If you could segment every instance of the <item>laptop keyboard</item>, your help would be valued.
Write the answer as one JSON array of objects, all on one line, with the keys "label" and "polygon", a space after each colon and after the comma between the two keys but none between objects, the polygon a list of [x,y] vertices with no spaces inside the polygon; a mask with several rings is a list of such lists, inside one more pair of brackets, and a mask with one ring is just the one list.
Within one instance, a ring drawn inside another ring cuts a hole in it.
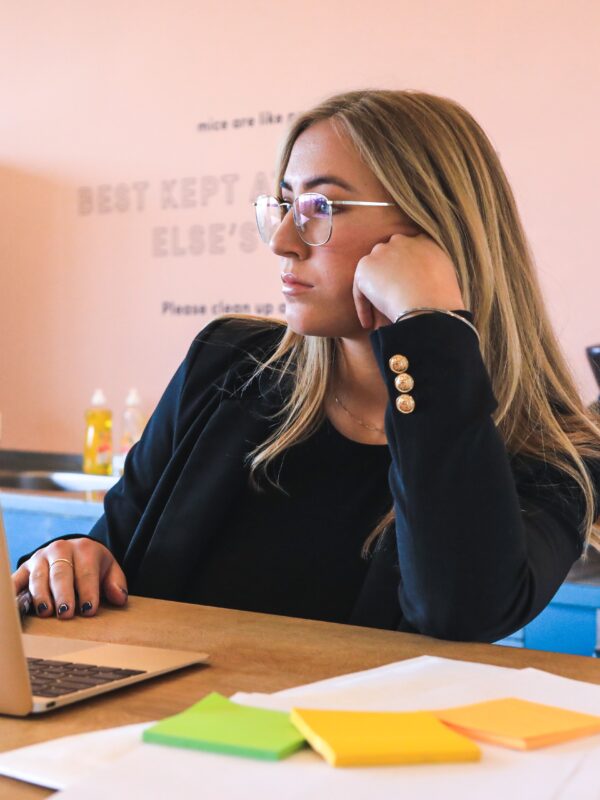
[{"label": "laptop keyboard", "polygon": [[56,697],[97,686],[106,684],[132,676],[143,674],[145,670],[138,670],[124,669],[36,658],[27,658],[29,672],[33,696]]}]

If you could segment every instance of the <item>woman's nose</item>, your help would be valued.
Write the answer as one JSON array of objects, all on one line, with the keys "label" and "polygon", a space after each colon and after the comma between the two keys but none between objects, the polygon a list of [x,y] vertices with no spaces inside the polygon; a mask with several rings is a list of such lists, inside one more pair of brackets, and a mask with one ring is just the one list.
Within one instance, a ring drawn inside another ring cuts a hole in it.
[{"label": "woman's nose", "polygon": [[307,258],[309,247],[300,237],[293,219],[293,211],[290,209],[272,236],[269,245],[272,252],[278,256],[287,257],[295,257],[299,259]]}]

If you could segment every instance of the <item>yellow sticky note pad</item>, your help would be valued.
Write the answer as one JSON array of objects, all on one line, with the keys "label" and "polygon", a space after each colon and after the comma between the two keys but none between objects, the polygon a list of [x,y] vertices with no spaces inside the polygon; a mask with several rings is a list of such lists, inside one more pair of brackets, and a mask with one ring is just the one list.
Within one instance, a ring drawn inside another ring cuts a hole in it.
[{"label": "yellow sticky note pad", "polygon": [[480,759],[480,751],[476,744],[443,724],[430,712],[366,712],[293,709],[290,716],[292,722],[313,748],[333,766],[356,766],[476,761]]},{"label": "yellow sticky note pad", "polygon": [[435,712],[438,719],[451,726],[454,730],[479,740],[515,749],[528,750],[555,744],[600,732],[600,717],[514,698],[504,698]]}]

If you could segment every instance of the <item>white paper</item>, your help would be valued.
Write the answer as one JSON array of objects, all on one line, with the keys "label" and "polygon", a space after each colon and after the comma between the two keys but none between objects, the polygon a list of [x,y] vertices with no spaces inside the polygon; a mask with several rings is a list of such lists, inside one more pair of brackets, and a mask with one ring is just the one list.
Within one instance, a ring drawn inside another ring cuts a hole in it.
[{"label": "white paper", "polygon": [[505,697],[515,677],[523,671],[471,662],[464,662],[436,657],[422,656],[372,669],[269,694],[253,693],[237,693],[230,699],[242,704],[287,711],[294,707],[314,707],[341,710],[378,710],[385,711],[420,710],[444,707],[447,691],[452,687],[459,698],[454,704],[464,703],[495,697]]},{"label": "white paper", "polygon": [[154,723],[146,722],[65,737],[0,753],[0,774],[20,780],[54,789],[62,789],[86,777],[94,770],[121,757],[139,746],[143,729]]},{"label": "white paper", "polygon": [[600,747],[597,747],[592,750],[583,756],[580,762],[570,778],[556,795],[556,800],[600,800]]},{"label": "white paper", "polygon": [[[352,768],[332,768],[308,748],[281,762],[269,762],[140,743],[142,725],[64,739],[3,754],[13,765],[21,763],[22,775],[44,772],[40,748],[48,748],[44,761],[53,765],[55,783],[39,781],[44,785],[69,787],[55,797],[65,800],[99,800],[138,797],[150,800],[176,797],[180,800],[201,797],[234,800],[259,797],[263,800],[303,800],[308,797],[347,800],[402,798],[426,800],[437,797],[449,800],[599,800],[600,766],[600,736],[595,736],[532,752],[518,752],[483,744],[481,763]],[[514,696],[600,715],[600,687],[532,669],[517,670],[425,656],[287,690],[271,695],[255,693],[233,696],[263,707],[287,708],[313,704],[320,708],[399,709],[439,708],[498,697]],[[74,762],[93,751],[92,772],[74,781]],[[123,750],[119,749],[117,737],[122,736]]]},{"label": "white paper", "polygon": [[340,800],[392,799],[431,800],[438,797],[447,800],[554,800],[558,790],[566,784],[582,760],[581,744],[570,743],[543,751],[517,752],[489,746],[482,747],[483,759],[480,763],[351,768],[333,768],[312,751],[304,750],[281,762],[270,762],[185,750],[157,745],[143,744],[109,766],[96,771],[93,776],[56,795],[57,800],[99,800],[138,797],[148,800],[162,800],[173,797],[183,800],[201,797],[222,800],[247,800],[254,797],[263,800],[305,800],[309,798]]}]

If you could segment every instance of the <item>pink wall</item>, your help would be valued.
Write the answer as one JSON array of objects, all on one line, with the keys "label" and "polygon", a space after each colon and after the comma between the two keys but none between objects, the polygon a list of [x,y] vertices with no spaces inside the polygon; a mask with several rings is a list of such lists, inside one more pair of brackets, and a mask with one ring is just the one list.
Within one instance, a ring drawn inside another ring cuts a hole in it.
[{"label": "pink wall", "polygon": [[[526,224],[553,319],[586,401],[597,392],[582,349],[600,340],[600,279],[594,238],[599,222],[600,60],[598,56],[599,4],[578,0],[567,5],[557,0],[506,0],[491,5],[469,0],[410,3],[405,0],[303,0],[301,5],[289,2],[121,2],[81,3],[76,0],[27,0],[3,6],[0,16],[0,149],[0,405],[3,447],[77,452],[81,447],[83,410],[95,386],[103,387],[117,413],[129,386],[139,387],[150,410],[197,330],[226,304],[249,304],[251,310],[280,303],[275,261],[257,245],[249,201],[270,174],[283,125],[258,123],[261,110],[287,115],[335,91],[365,86],[417,88],[453,97],[470,109],[492,137],[511,179]],[[163,314],[164,302],[206,306],[205,315]],[[229,129],[198,131],[197,124],[228,120]],[[232,128],[234,118],[254,118],[255,125]]]}]

